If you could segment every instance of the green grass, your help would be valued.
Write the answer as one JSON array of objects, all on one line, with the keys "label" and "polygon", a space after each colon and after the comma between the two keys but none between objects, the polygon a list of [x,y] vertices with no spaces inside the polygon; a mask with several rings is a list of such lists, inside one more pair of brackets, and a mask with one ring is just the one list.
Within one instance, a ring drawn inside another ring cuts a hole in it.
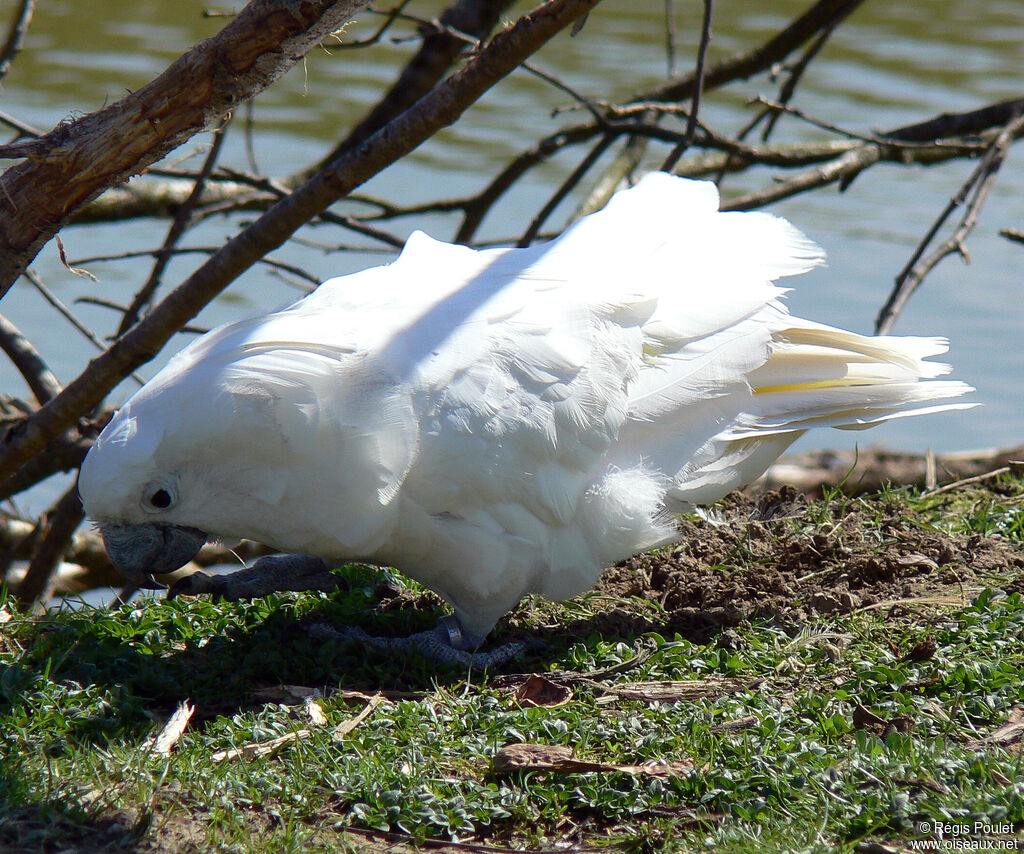
[{"label": "green grass", "polygon": [[[404,632],[432,624],[438,613],[428,608],[374,613],[374,571],[349,566],[347,594],[291,594],[251,603],[213,603],[207,600],[144,601],[114,610],[65,610],[39,617],[25,615],[0,596],[0,772],[0,851],[332,851],[455,839],[493,846],[606,847],[629,851],[849,851],[865,839],[907,846],[923,821],[1024,825],[1024,764],[1019,741],[998,745],[978,741],[1005,723],[1024,702],[1024,597],[989,588],[965,607],[914,609],[898,617],[876,608],[786,629],[766,623],[742,625],[725,640],[702,645],[677,637],[589,637],[560,642],[509,669],[590,673],[640,657],[636,666],[574,682],[572,701],[556,708],[522,708],[498,676],[312,639],[303,627],[317,621],[355,622],[377,633]],[[929,528],[1021,540],[1019,489],[1011,495],[918,499],[901,492],[869,499],[881,520],[903,512]],[[692,769],[672,778],[614,771],[494,773],[492,758],[511,741],[570,746],[579,758],[624,766],[666,759],[689,761]],[[613,694],[616,683],[704,680],[706,695],[671,703],[641,702]],[[191,725],[168,757],[142,747],[181,700],[197,706]],[[269,700],[259,690],[285,684],[322,688],[327,726],[312,725],[301,702],[284,692]],[[305,729],[310,732],[269,755],[213,762],[213,753]],[[589,608],[629,606],[592,596],[565,606],[545,604],[524,612],[548,623]],[[340,740],[331,731],[366,705],[353,691],[391,696]],[[814,504],[793,526],[834,525],[835,513]]]}]

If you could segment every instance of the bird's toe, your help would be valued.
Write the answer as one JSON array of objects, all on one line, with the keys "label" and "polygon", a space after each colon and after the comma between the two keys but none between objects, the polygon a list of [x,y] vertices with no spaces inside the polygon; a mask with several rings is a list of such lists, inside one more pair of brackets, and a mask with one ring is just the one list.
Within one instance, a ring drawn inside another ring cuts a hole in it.
[{"label": "bird's toe", "polygon": [[229,585],[225,582],[225,578],[200,571],[197,571],[179,579],[172,584],[167,593],[167,598],[172,599],[181,596],[211,595],[215,601],[235,598],[230,595]]}]

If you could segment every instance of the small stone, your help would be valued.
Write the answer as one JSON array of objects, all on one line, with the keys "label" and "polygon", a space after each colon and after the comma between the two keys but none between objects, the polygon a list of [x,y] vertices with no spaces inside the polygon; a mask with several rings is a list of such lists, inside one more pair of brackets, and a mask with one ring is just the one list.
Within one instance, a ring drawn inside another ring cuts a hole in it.
[{"label": "small stone", "polygon": [[719,634],[715,642],[716,647],[728,650],[735,650],[740,649],[746,644],[738,633],[732,629],[727,629]]},{"label": "small stone", "polygon": [[819,614],[830,614],[838,612],[841,608],[840,600],[834,594],[822,592],[817,592],[811,596],[808,605],[811,610]]}]

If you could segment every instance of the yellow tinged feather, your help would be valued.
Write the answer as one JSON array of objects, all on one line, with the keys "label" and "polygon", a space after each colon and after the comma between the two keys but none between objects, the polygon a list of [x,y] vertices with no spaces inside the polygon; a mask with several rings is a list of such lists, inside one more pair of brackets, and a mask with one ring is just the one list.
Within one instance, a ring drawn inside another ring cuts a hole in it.
[{"label": "yellow tinged feather", "polygon": [[762,394],[778,392],[787,392],[818,389],[873,385],[875,383],[849,378],[816,381],[760,387],[752,389],[754,394]]}]

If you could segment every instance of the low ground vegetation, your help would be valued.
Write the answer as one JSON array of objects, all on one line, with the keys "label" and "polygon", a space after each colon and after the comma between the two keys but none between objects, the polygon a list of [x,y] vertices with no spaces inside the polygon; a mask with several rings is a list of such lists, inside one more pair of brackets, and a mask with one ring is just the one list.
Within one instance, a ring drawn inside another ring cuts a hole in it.
[{"label": "low ground vegetation", "polygon": [[[477,672],[318,639],[312,625],[347,622],[381,635],[429,627],[443,609],[434,595],[373,567],[344,566],[347,589],[331,594],[291,594],[242,603],[142,600],[109,610],[65,607],[34,617],[3,598],[0,608],[0,850],[138,852],[445,849],[462,851],[615,849],[628,851],[905,850],[936,836],[1012,844],[1024,824],[1024,680],[1024,481],[1010,476],[931,496],[907,490],[809,500],[789,490],[731,498],[712,513],[688,519],[684,544],[610,568],[594,592],[566,604],[528,600],[500,626],[494,641],[525,638],[543,643],[499,672]],[[195,710],[182,728],[153,741],[183,702]]]}]

